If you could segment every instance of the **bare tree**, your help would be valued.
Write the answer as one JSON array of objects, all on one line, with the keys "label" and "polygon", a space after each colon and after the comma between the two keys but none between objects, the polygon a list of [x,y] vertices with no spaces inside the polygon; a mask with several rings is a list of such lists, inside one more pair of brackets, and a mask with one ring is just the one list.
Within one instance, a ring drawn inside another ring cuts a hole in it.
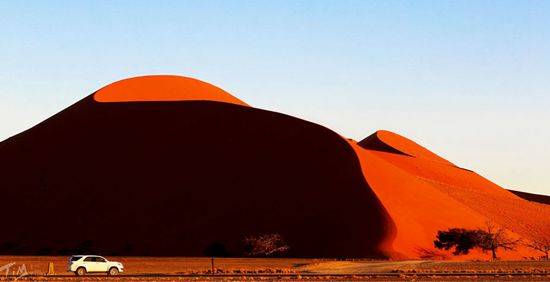
[{"label": "bare tree", "polygon": [[538,251],[543,252],[545,256],[543,257],[547,260],[549,259],[550,245],[550,227],[549,225],[547,229],[546,227],[547,232],[540,233],[536,231],[533,235],[534,239],[531,240],[525,243],[526,246]]},{"label": "bare tree", "polygon": [[278,234],[266,234],[255,237],[256,236],[245,237],[245,251],[247,255],[251,256],[255,256],[260,255],[267,256],[277,252],[283,252],[289,249],[289,248],[284,242],[283,238]]},{"label": "bare tree", "polygon": [[514,250],[521,241],[521,239],[514,239],[510,237],[507,233],[505,229],[498,227],[491,222],[487,222],[486,225],[485,230],[479,229],[482,235],[478,244],[479,248],[483,251],[491,251],[493,259],[497,259],[497,255],[496,253],[499,248],[506,250]]}]

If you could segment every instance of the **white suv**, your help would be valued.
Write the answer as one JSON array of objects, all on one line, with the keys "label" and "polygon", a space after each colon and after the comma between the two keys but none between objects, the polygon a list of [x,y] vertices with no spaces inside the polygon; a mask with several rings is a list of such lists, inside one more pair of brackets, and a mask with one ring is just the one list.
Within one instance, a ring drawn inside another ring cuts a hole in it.
[{"label": "white suv", "polygon": [[105,272],[110,275],[116,275],[124,270],[124,266],[119,262],[109,261],[103,257],[95,255],[73,255],[69,260],[68,267],[67,271],[73,272],[77,275],[82,276],[89,272]]}]

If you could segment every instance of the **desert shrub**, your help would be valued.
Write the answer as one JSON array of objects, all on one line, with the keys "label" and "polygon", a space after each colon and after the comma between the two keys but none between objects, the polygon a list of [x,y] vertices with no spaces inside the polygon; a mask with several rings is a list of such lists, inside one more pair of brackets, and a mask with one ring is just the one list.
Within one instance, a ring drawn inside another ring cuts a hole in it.
[{"label": "desert shrub", "polygon": [[277,252],[283,252],[288,250],[289,248],[285,243],[281,235],[277,234],[265,234],[258,236],[253,236],[245,237],[245,253],[250,256],[268,256]]},{"label": "desert shrub", "polygon": [[448,258],[447,254],[431,249],[424,248],[418,247],[417,249],[416,247],[416,252],[419,256],[421,259],[430,260],[444,260],[448,259]]},{"label": "desert shrub", "polygon": [[481,240],[481,233],[477,230],[470,230],[462,228],[452,228],[445,231],[439,231],[434,242],[434,246],[439,249],[449,250],[454,247],[453,255],[457,255],[468,254],[470,250],[478,246],[478,244]]}]

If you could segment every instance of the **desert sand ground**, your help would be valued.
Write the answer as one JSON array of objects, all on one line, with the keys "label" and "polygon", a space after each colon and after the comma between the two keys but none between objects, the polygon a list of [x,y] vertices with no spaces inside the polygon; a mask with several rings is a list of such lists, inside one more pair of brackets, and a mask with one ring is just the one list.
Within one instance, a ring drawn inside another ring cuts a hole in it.
[{"label": "desert sand ground", "polygon": [[[125,272],[117,277],[111,277],[100,274],[96,274],[80,277],[66,271],[68,257],[60,256],[0,256],[0,280],[76,281],[96,281],[100,280],[117,281],[183,281],[224,280],[228,281],[243,280],[377,280],[387,281],[400,280],[428,280],[449,281],[478,280],[501,281],[505,280],[538,281],[550,281],[550,261],[426,261],[422,260],[408,261],[368,261],[364,260],[348,261],[340,261],[325,259],[295,259],[215,258],[216,276],[211,275],[211,258],[129,257],[108,257],[108,259],[122,262],[125,266]],[[44,276],[48,269],[49,262],[54,263],[55,276]]]}]

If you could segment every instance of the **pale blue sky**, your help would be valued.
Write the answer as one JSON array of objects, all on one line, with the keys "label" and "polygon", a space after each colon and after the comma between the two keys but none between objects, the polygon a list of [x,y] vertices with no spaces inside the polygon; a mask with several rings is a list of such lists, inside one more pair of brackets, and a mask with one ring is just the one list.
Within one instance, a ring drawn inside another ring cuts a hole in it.
[{"label": "pale blue sky", "polygon": [[409,137],[460,166],[474,170],[504,187],[550,195],[550,1],[218,1],[14,1],[0,1],[0,136],[2,140],[34,125],[110,82],[129,77],[148,74],[174,74],[194,77],[217,85],[256,107],[282,112],[325,125],[343,135],[359,140],[379,129],[388,129]]}]

